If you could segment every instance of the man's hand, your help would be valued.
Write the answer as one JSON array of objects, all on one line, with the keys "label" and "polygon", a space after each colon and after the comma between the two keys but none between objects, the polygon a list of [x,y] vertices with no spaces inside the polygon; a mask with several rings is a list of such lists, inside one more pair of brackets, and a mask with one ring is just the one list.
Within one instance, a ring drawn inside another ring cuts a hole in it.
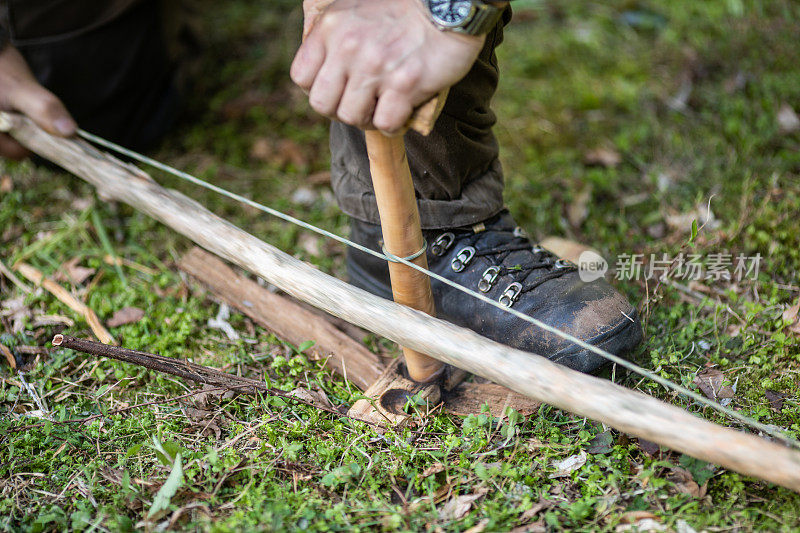
[{"label": "man's hand", "polygon": [[470,70],[482,47],[485,38],[441,31],[431,24],[421,0],[304,0],[306,39],[295,56],[291,69],[291,76],[295,83],[308,92],[310,104],[317,112],[348,124],[364,128],[372,126],[387,133],[395,133],[402,129],[416,107],[457,82]]},{"label": "man's hand", "polygon": [[[58,98],[38,83],[21,54],[10,45],[0,52],[0,111],[17,111],[26,115],[42,128],[52,134],[60,136],[72,136],[76,131],[77,125]],[[15,159],[22,159],[28,155],[28,151],[7,134],[0,134],[0,156]]]}]

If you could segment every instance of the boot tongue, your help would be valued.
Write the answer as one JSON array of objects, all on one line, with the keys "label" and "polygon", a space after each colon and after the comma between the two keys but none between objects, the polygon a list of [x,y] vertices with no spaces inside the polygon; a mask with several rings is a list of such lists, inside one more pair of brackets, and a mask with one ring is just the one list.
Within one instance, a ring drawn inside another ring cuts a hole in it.
[{"label": "boot tongue", "polygon": [[492,231],[483,232],[478,234],[478,238],[476,242],[476,247],[483,249],[494,248],[504,246],[514,240],[514,236],[511,232],[490,230]]}]

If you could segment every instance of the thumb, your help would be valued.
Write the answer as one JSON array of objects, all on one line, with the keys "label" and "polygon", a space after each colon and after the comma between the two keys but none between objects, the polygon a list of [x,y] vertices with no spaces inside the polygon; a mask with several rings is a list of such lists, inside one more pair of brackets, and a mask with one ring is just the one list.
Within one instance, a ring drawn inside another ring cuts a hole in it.
[{"label": "thumb", "polygon": [[40,85],[36,84],[31,84],[17,94],[13,101],[16,109],[30,118],[41,128],[52,134],[65,137],[75,135],[78,126],[61,101],[52,93]]}]

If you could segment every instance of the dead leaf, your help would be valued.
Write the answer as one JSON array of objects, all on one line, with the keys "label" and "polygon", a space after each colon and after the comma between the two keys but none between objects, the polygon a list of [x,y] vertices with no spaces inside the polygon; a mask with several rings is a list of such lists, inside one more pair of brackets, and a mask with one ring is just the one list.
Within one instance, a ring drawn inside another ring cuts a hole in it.
[{"label": "dead leaf", "polygon": [[783,312],[783,320],[789,324],[788,330],[794,333],[800,335],[800,321],[798,318],[798,314],[800,311],[800,299],[798,299],[797,303],[796,303],[788,308]]},{"label": "dead leaf", "polygon": [[584,164],[591,166],[600,166],[608,168],[612,168],[617,166],[621,163],[622,158],[619,152],[612,148],[599,147],[585,152],[583,160]]},{"label": "dead leaf", "polygon": [[797,320],[798,314],[800,311],[800,298],[796,303],[785,310],[782,315],[784,320],[791,323]]},{"label": "dead leaf", "polygon": [[0,344],[0,350],[5,358],[7,362],[13,371],[17,369],[16,361],[12,353],[8,347],[3,344]]},{"label": "dead leaf", "polygon": [[644,439],[638,438],[638,444],[639,448],[646,453],[651,456],[655,456],[660,450],[659,444]]},{"label": "dead leaf", "polygon": [[686,469],[679,467],[673,467],[668,479],[674,483],[677,491],[681,493],[689,495],[696,499],[701,499],[706,496],[707,488],[707,482],[700,486],[693,478],[692,474]]},{"label": "dead leaf", "polygon": [[198,393],[190,397],[190,401],[199,409],[203,409],[207,407],[224,396],[229,391],[221,390],[215,387],[208,385],[203,385],[203,392]]},{"label": "dead leaf", "polygon": [[548,476],[552,479],[569,476],[574,471],[582,467],[586,463],[587,455],[585,451],[581,450],[580,454],[573,455],[561,461],[555,462],[552,466],[557,470],[552,474]]},{"label": "dead leaf", "polygon": [[132,323],[137,322],[144,316],[144,312],[142,309],[135,307],[124,307],[124,308],[117,310],[107,322],[107,327],[116,327]]},{"label": "dead leaf", "polygon": [[719,370],[715,368],[706,368],[696,375],[694,382],[707,398],[714,400],[728,399],[733,398],[735,392],[732,387],[727,385],[723,386],[725,375]]},{"label": "dead leaf", "polygon": [[439,512],[439,519],[445,521],[457,520],[462,518],[468,513],[471,508],[473,503],[482,497],[488,492],[488,488],[480,488],[474,494],[455,496],[446,502]]},{"label": "dead leaf", "polygon": [[442,463],[438,463],[438,462],[430,466],[425,469],[420,476],[423,479],[428,477],[439,473],[445,471],[445,467]]},{"label": "dead leaf", "polygon": [[537,521],[532,523],[517,527],[511,530],[510,533],[545,533],[547,529],[544,519],[541,519]]},{"label": "dead leaf", "polygon": [[482,533],[490,521],[488,518],[483,518],[479,523],[472,527],[464,531],[464,533]]},{"label": "dead leaf", "polygon": [[79,265],[81,258],[79,257],[75,257],[63,263],[57,272],[53,275],[53,279],[60,282],[69,282],[75,285],[79,285],[96,272],[96,269],[84,267]]},{"label": "dead leaf", "polygon": [[657,520],[657,517],[653,513],[648,511],[639,510],[637,511],[629,511],[622,514],[620,518],[620,522],[626,524],[632,524],[645,519],[653,519]]},{"label": "dead leaf", "polygon": [[573,199],[567,206],[567,217],[571,225],[577,228],[581,225],[588,215],[588,206],[590,202],[592,194],[592,184],[587,182],[578,190]]},{"label": "dead leaf", "polygon": [[319,407],[328,408],[334,407],[331,402],[323,392],[297,387],[288,394],[303,401]]},{"label": "dead leaf", "polygon": [[526,522],[531,520],[542,511],[550,508],[554,506],[554,502],[543,498],[542,498],[529,509],[524,512],[520,517],[520,522]]},{"label": "dead leaf", "polygon": [[559,257],[572,262],[576,264],[580,264],[580,256],[585,252],[592,252],[601,255],[597,250],[578,242],[554,236],[548,236],[538,244],[542,247],[552,252]]},{"label": "dead leaf", "polygon": [[800,130],[800,119],[792,107],[792,106],[787,103],[783,103],[778,112],[776,117],[778,124],[780,133],[785,134],[791,133]]},{"label": "dead leaf", "polygon": [[586,451],[590,454],[605,454],[610,452],[612,448],[614,440],[613,434],[608,429],[595,436],[588,444]]},{"label": "dead leaf", "polygon": [[224,418],[219,417],[217,413],[208,410],[193,408],[182,404],[182,410],[190,423],[187,429],[191,432],[206,436],[214,435],[216,439],[220,440],[221,434],[221,430],[220,426],[224,426],[225,422]]},{"label": "dead leaf", "polygon": [[787,396],[787,395],[781,392],[770,390],[769,389],[765,391],[765,396],[770,405],[773,410],[780,412],[783,408],[784,400]]},{"label": "dead leaf", "polygon": [[8,174],[4,174],[0,179],[0,193],[8,193],[12,192],[14,187],[13,182]]}]

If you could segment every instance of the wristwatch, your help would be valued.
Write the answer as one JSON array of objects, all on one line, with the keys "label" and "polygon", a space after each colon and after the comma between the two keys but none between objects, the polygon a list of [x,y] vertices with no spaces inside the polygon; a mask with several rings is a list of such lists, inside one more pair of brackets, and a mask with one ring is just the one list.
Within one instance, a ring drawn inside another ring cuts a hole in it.
[{"label": "wristwatch", "polygon": [[440,30],[452,31],[472,35],[483,35],[491,31],[500,19],[505,8],[496,6],[481,0],[422,0],[428,9],[431,20]]}]

